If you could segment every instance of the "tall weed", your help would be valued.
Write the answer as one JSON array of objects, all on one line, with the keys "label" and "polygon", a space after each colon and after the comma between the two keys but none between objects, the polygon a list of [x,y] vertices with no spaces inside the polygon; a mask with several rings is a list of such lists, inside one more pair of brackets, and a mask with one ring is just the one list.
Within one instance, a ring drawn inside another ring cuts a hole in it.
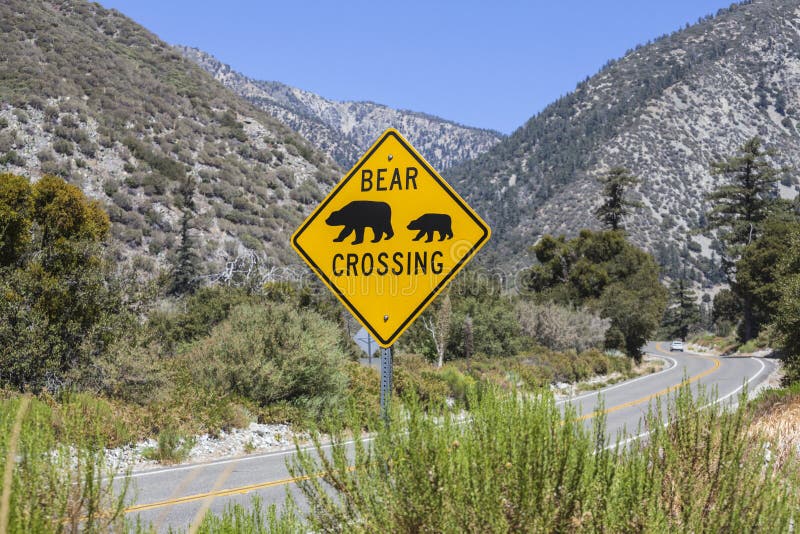
[{"label": "tall weed", "polygon": [[[88,403],[68,404],[57,412],[45,403],[34,398],[21,421],[10,484],[2,489],[4,495],[9,493],[8,533],[91,532],[115,532],[124,530],[123,518],[127,481],[115,482],[115,468],[106,464],[103,435],[106,431],[98,421]],[[0,471],[5,471],[14,421],[20,410],[21,397],[0,401]]]},{"label": "tall weed", "polygon": [[197,534],[237,534],[241,533],[254,534],[296,534],[305,530],[294,506],[290,505],[281,510],[280,515],[274,504],[265,509],[259,497],[254,497],[249,506],[245,507],[239,503],[228,506],[221,515],[207,514],[197,530]]},{"label": "tall weed", "polygon": [[492,388],[469,392],[470,416],[464,420],[443,410],[437,413],[413,403],[394,410],[392,424],[380,430],[371,445],[357,439],[351,454],[346,427],[356,428],[358,417],[334,427],[332,450],[324,452],[318,439],[316,452],[299,451],[290,468],[292,475],[309,477],[297,483],[309,505],[308,530],[324,532],[581,532],[674,531],[715,532],[786,531],[795,519],[799,503],[796,463],[779,466],[765,452],[765,442],[747,436],[748,416],[743,401],[734,412],[700,408],[709,402],[703,394],[695,398],[687,385],[677,391],[667,406],[653,405],[645,422],[649,437],[628,445],[609,446],[603,415],[585,425],[569,408],[563,416],[549,394],[504,393]]}]

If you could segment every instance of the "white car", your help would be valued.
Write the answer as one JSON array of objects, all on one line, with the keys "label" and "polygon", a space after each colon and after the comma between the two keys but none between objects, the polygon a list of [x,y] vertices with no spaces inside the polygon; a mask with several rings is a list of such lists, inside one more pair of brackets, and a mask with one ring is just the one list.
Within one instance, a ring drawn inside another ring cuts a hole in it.
[{"label": "white car", "polygon": [[671,343],[670,349],[671,353],[673,351],[678,351],[683,352],[684,350],[684,346],[683,342],[679,340],[676,340]]}]

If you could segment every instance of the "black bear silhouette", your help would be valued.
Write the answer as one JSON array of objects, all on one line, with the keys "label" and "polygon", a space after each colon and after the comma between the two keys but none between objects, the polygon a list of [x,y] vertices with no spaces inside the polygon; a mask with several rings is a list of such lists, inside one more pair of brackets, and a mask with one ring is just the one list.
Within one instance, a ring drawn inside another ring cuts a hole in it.
[{"label": "black bear silhouette", "polygon": [[385,239],[390,239],[394,234],[391,224],[391,209],[388,203],[371,201],[352,201],[340,209],[331,213],[325,223],[331,226],[345,226],[334,242],[341,242],[355,231],[356,237],[352,244],[363,243],[365,228],[370,227],[374,233],[373,243],[380,241],[383,235],[386,235]]},{"label": "black bear silhouette", "polygon": [[423,235],[427,236],[425,242],[431,242],[433,239],[433,232],[439,232],[439,241],[452,238],[453,234],[451,226],[451,217],[446,214],[427,213],[409,223],[406,229],[415,230],[419,232],[413,240],[417,241],[421,239]]}]

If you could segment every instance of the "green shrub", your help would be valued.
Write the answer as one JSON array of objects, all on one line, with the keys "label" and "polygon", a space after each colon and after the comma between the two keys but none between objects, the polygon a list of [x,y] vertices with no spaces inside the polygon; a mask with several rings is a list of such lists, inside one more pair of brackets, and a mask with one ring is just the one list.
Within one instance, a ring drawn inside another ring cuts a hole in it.
[{"label": "green shrub", "polygon": [[236,288],[222,287],[202,287],[179,304],[178,310],[155,312],[149,316],[149,327],[155,334],[156,338],[168,352],[173,353],[178,344],[192,341],[209,334],[212,328],[227,318],[231,309],[237,305],[251,300],[245,292]]},{"label": "green shrub", "polygon": [[462,404],[467,402],[468,395],[475,386],[477,382],[471,376],[461,373],[455,366],[448,365],[443,368],[440,373],[441,378],[447,385],[450,391],[450,396],[457,401]]},{"label": "green shrub", "polygon": [[185,436],[172,427],[166,427],[158,435],[156,447],[146,449],[142,454],[146,459],[153,460],[163,464],[173,464],[180,463],[186,460],[195,442],[194,438]]},{"label": "green shrub", "polygon": [[0,165],[7,166],[24,166],[26,162],[16,151],[12,150],[0,157]]},{"label": "green shrub", "polygon": [[17,119],[21,124],[26,124],[28,123],[30,119],[28,113],[24,110],[17,108],[15,109],[14,109],[13,113]]},{"label": "green shrub", "polygon": [[469,376],[478,383],[485,383],[506,389],[523,388],[536,389],[552,382],[554,378],[550,367],[542,364],[540,358],[532,355],[523,355],[518,357],[500,358],[489,358],[484,355],[480,355],[467,361],[457,361],[453,363],[461,372]]},{"label": "green shrub", "polygon": [[241,533],[256,534],[295,534],[303,531],[303,524],[295,507],[290,505],[281,510],[279,515],[275,505],[271,505],[265,510],[259,497],[255,496],[247,507],[237,503],[227,505],[222,514],[216,515],[210,512],[207,514],[197,530],[197,534],[237,534]]},{"label": "green shrub", "polygon": [[395,357],[393,384],[395,392],[401,399],[408,400],[415,399],[427,406],[442,404],[446,401],[449,391],[448,385],[426,360],[417,354],[405,354]]},{"label": "green shrub", "polygon": [[364,366],[357,362],[347,362],[345,367],[348,377],[348,383],[347,390],[350,401],[358,412],[368,416],[377,417],[379,414],[379,399],[380,385],[379,376],[377,370],[371,367]]},{"label": "green shrub", "polygon": [[318,203],[324,196],[315,183],[310,180],[306,180],[297,187],[292,190],[289,197],[303,204],[309,205]]},{"label": "green shrub", "polygon": [[161,345],[139,339],[135,336],[120,335],[118,339],[111,343],[103,353],[96,358],[91,373],[84,373],[78,385],[83,389],[101,392],[113,398],[141,405],[147,404],[169,393],[170,381],[164,361],[164,351]]},{"label": "green shrub", "polygon": [[628,376],[632,370],[632,361],[627,358],[616,356],[610,356],[596,349],[590,349],[579,354],[577,359],[585,361],[590,369],[589,375],[603,375],[618,372]]},{"label": "green shrub", "polygon": [[182,355],[181,359],[192,371],[198,383],[212,390],[228,391],[254,401],[262,406],[281,401],[289,401],[307,408],[313,413],[319,414],[340,400],[345,390],[344,356],[339,344],[340,335],[337,326],[311,311],[299,311],[291,305],[277,303],[262,306],[243,304],[231,309],[229,317],[213,329],[208,337],[197,342]]},{"label": "green shrub", "polygon": [[55,152],[64,155],[72,155],[73,153],[74,147],[72,142],[66,139],[57,139],[53,144],[53,148]]}]

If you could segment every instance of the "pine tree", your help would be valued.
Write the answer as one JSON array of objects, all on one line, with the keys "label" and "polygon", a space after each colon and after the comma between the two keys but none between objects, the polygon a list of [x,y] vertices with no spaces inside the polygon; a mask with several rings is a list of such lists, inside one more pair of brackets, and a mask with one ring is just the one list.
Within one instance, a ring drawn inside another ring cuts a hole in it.
[{"label": "pine tree", "polygon": [[670,337],[685,340],[688,336],[690,329],[701,321],[700,310],[697,304],[696,295],[691,286],[691,282],[687,279],[685,269],[684,273],[679,277],[672,281],[669,288],[670,306],[666,311],[664,324],[669,333]]},{"label": "pine tree", "polygon": [[800,219],[790,211],[776,210],[762,225],[762,235],[750,245],[745,248],[740,259],[736,262],[736,277],[730,287],[743,304],[743,320],[739,332],[744,341],[757,336],[764,325],[774,322],[778,314],[777,308],[783,282],[781,275],[781,260],[785,257],[788,245],[800,227]]},{"label": "pine tree", "polygon": [[173,269],[172,281],[169,292],[174,295],[191,293],[197,288],[197,277],[199,269],[199,259],[194,249],[194,243],[190,233],[191,225],[194,214],[194,196],[195,184],[189,177],[180,186],[180,198],[182,206],[182,211],[180,237],[180,244],[177,251],[175,263]]},{"label": "pine tree", "polygon": [[762,140],[757,136],[750,139],[740,147],[738,154],[712,164],[712,173],[723,176],[726,182],[708,195],[707,199],[716,204],[708,214],[709,226],[718,229],[724,252],[722,260],[724,269],[733,290],[741,299],[743,318],[741,337],[744,342],[750,339],[756,334],[756,319],[754,315],[754,302],[752,292],[742,291],[736,280],[736,265],[747,247],[760,237],[764,222],[775,208],[782,205],[774,196],[773,192],[782,170],[774,168],[767,159],[774,151],[762,149]]},{"label": "pine tree", "polygon": [[778,309],[775,318],[775,325],[777,330],[782,336],[783,351],[786,356],[786,378],[793,382],[800,380],[800,228],[798,228],[793,236],[787,240],[783,258],[781,259],[779,268],[781,275],[779,289],[780,293],[777,305]]},{"label": "pine tree", "polygon": [[632,175],[629,170],[623,167],[613,167],[598,180],[603,186],[603,193],[605,200],[597,209],[595,213],[599,220],[609,229],[615,231],[623,228],[622,224],[624,219],[630,212],[630,208],[641,207],[640,203],[632,201],[626,198],[625,193],[627,188],[639,183],[639,179]]},{"label": "pine tree", "polygon": [[772,193],[782,171],[773,167],[766,158],[774,154],[771,150],[763,150],[760,137],[753,137],[740,147],[738,154],[721,161],[712,163],[712,174],[723,176],[725,183],[706,196],[715,205],[707,214],[710,227],[720,230],[719,236],[725,248],[727,266],[731,267],[741,254],[742,248],[750,244],[759,236],[761,223],[767,218],[775,202]]}]

